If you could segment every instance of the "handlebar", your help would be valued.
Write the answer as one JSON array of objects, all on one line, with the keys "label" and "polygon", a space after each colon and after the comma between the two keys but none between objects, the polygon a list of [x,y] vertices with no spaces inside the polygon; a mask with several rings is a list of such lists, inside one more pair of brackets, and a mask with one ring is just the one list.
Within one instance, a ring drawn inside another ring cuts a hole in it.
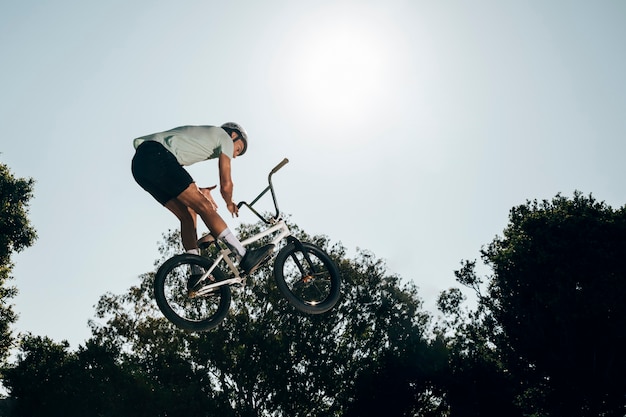
[{"label": "handlebar", "polygon": [[[271,170],[268,176],[268,186],[250,203],[242,201],[237,204],[237,207],[240,208],[244,205],[248,207],[254,214],[267,224],[280,218],[280,213],[277,202],[273,186],[271,179],[272,175],[274,174],[290,161],[286,157],[282,161]],[[275,216],[271,219],[266,219],[252,207],[260,198],[269,191],[271,192],[272,198],[276,212]]]},{"label": "handlebar", "polygon": [[286,158],[284,158],[281,162],[270,171],[270,176],[274,174],[279,170],[290,161]]}]

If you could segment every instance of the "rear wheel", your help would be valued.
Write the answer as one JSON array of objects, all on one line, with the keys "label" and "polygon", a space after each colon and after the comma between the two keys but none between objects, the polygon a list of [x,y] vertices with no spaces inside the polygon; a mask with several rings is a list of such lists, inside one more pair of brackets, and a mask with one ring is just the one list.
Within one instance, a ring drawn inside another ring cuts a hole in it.
[{"label": "rear wheel", "polygon": [[212,274],[214,280],[205,280],[204,290],[202,285],[196,286],[196,291],[189,293],[187,286],[193,265],[208,270],[212,264],[211,259],[191,254],[175,255],[161,265],[156,274],[154,282],[154,289],[156,302],[165,317],[179,328],[191,331],[205,331],[216,327],[227,315],[231,300],[231,294],[229,285],[218,286],[211,291],[206,290],[206,285],[226,279],[223,274],[217,267]]},{"label": "rear wheel", "polygon": [[279,289],[287,299],[296,309],[309,314],[321,314],[331,309],[337,302],[340,296],[340,287],[341,283],[339,270],[328,254],[319,247],[310,243],[302,242],[301,245],[290,243],[279,252],[274,263],[274,275]]}]

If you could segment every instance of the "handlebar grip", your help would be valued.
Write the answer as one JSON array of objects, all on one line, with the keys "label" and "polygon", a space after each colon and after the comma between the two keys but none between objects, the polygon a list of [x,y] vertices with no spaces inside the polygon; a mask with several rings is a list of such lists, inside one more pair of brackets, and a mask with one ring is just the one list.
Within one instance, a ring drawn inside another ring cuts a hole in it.
[{"label": "handlebar grip", "polygon": [[274,174],[275,173],[290,161],[286,158],[284,158],[280,163],[271,170],[270,174]]}]

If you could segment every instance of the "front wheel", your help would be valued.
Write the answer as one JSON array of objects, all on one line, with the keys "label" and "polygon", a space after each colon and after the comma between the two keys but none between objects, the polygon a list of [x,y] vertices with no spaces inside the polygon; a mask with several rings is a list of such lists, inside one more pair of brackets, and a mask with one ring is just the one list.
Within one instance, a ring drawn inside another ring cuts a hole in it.
[{"label": "front wheel", "polygon": [[[227,315],[231,301],[231,294],[229,285],[223,285],[215,288],[211,291],[201,290],[188,292],[188,281],[191,275],[192,266],[200,267],[207,271],[213,263],[208,259],[200,256],[189,254],[181,254],[173,257],[163,263],[156,273],[154,284],[155,299],[160,309],[166,318],[178,327],[190,331],[203,331],[215,328]],[[225,278],[222,272],[217,268],[213,271],[211,280],[207,280],[205,284],[221,281]]]},{"label": "front wheel", "polygon": [[297,309],[308,314],[320,314],[328,311],[336,304],[340,296],[340,288],[341,282],[339,270],[328,254],[318,246],[306,242],[296,243],[292,242],[281,249],[276,258],[274,265],[274,276],[279,289],[290,303]]}]

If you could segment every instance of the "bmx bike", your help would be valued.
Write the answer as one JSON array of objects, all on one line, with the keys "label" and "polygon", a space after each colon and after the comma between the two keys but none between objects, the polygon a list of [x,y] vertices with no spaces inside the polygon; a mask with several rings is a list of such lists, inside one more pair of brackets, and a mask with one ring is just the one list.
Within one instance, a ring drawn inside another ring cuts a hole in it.
[{"label": "bmx bike", "polygon": [[[191,331],[205,331],[217,327],[227,315],[231,305],[231,286],[245,286],[247,274],[235,265],[236,259],[226,246],[209,234],[199,240],[201,250],[215,255],[178,254],[167,260],[159,267],[154,280],[154,289],[157,305],[166,318],[179,328]],[[237,204],[238,208],[246,205],[266,226],[263,230],[241,242],[244,247],[268,238],[275,247],[263,263],[273,260],[273,276],[280,291],[290,304],[298,310],[310,314],[325,313],[334,307],[340,296],[341,277],[337,265],[323,249],[314,244],[297,240],[280,214],[271,176],[289,162],[286,158],[271,170],[268,176],[268,186],[250,203],[243,201]],[[276,214],[263,216],[253,207],[270,190]],[[198,266],[204,272],[192,289],[187,286],[193,271],[198,271]]]}]

